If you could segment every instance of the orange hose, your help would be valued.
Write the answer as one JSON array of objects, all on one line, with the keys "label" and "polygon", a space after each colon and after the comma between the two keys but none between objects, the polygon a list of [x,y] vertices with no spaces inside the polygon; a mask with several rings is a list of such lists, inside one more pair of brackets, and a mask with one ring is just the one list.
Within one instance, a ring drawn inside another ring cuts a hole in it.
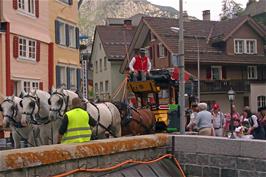
[{"label": "orange hose", "polygon": [[139,161],[130,159],[118,164],[111,167],[103,168],[90,168],[92,169],[81,168],[69,171],[61,174],[53,176],[56,177],[63,177],[79,172],[104,172],[112,170],[123,166],[130,163],[143,164],[148,164],[157,162],[167,157],[170,158],[172,157],[174,160],[179,170],[181,171],[182,177],[186,177],[180,165],[175,157],[171,154],[166,154],[154,160],[148,161]]}]

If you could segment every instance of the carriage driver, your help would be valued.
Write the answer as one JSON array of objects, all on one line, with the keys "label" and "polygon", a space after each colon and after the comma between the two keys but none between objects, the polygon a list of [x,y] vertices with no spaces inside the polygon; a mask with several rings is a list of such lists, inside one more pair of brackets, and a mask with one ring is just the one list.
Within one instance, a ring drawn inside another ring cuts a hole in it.
[{"label": "carriage driver", "polygon": [[90,119],[89,116],[88,112],[82,109],[82,103],[80,98],[73,98],[72,103],[73,109],[65,113],[62,123],[59,130],[58,143],[67,144],[74,143],[89,142],[91,138],[92,130],[90,129],[90,125],[94,126],[96,124],[95,123],[94,119]]},{"label": "carriage driver", "polygon": [[129,64],[129,66],[131,73],[131,80],[134,81],[143,81],[147,79],[148,76],[149,78],[149,73],[151,69],[151,64],[150,59],[146,56],[145,55],[145,48],[140,48],[140,50],[136,50],[135,52],[136,54],[132,59]]}]

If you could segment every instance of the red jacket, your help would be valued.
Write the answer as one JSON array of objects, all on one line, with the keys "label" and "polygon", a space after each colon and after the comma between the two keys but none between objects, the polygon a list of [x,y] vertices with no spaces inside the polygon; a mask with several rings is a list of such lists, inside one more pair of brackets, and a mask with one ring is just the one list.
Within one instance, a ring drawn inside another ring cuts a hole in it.
[{"label": "red jacket", "polygon": [[133,66],[134,70],[139,71],[147,71],[148,69],[148,59],[145,55],[143,59],[141,56],[135,56],[135,62]]}]

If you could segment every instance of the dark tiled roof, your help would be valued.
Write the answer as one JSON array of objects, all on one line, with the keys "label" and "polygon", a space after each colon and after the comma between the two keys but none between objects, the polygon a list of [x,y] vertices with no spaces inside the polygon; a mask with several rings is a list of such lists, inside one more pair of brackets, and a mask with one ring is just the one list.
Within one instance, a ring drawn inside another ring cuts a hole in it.
[{"label": "dark tiled roof", "polygon": [[[184,22],[184,28],[185,62],[197,62],[197,39],[199,40],[200,52],[200,58],[201,62],[212,63],[210,62],[225,63],[251,63],[266,64],[265,56],[250,56],[240,55],[242,56],[234,55],[226,55],[222,49],[217,47],[213,47],[212,43],[214,39],[218,36],[222,36],[221,40],[222,39],[231,33],[230,32],[246,21],[250,17],[244,16],[238,18],[230,20],[220,22],[214,21],[192,21]],[[174,53],[178,53],[178,34],[170,30],[170,27],[178,26],[178,20],[174,19],[164,18],[150,17],[146,17],[142,19],[146,25],[152,30],[165,45],[168,49],[170,51]]]},{"label": "dark tiled roof", "polygon": [[220,21],[220,22],[215,24],[214,27],[211,37],[214,41],[216,37],[217,38],[221,40],[222,40],[230,34],[235,28],[236,28],[249,18],[246,16],[242,16],[240,17],[228,20]]},{"label": "dark tiled roof", "polygon": [[126,48],[126,44],[128,48],[136,30],[136,27],[132,27],[132,29],[127,29],[123,26],[97,26],[96,29],[96,33],[97,31],[103,44],[103,47],[109,60],[122,60],[125,58]]},{"label": "dark tiled roof", "polygon": [[131,166],[127,168],[121,169],[114,172],[109,172],[106,174],[96,174],[92,176],[99,177],[181,177],[181,175],[175,164],[170,160],[168,159],[164,159],[164,160],[157,162],[149,164],[143,164]]}]

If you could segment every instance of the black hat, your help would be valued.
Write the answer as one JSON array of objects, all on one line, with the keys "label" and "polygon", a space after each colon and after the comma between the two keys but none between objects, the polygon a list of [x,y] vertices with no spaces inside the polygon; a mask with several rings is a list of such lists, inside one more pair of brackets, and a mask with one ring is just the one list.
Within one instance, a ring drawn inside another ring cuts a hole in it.
[{"label": "black hat", "polygon": [[264,107],[259,107],[258,110],[258,112],[260,112],[264,110],[266,110],[266,106],[262,106]]}]

